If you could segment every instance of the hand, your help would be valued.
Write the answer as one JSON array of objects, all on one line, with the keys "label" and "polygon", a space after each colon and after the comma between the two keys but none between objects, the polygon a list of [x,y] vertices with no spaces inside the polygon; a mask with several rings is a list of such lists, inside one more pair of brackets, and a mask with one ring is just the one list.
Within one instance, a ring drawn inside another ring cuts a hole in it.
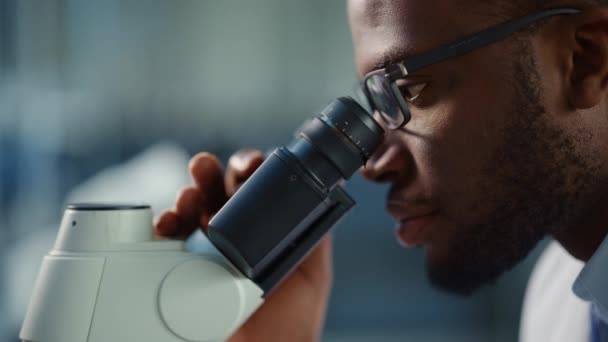
[{"label": "hand", "polygon": [[[233,342],[246,342],[261,341],[265,342],[280,341],[306,342],[319,340],[321,336],[331,287],[332,275],[331,237],[327,236],[319,244],[303,261],[267,298],[263,305],[227,340]],[[238,188],[263,162],[264,156],[259,150],[242,150],[231,156],[225,176],[220,161],[213,155],[206,153],[199,153],[191,159],[189,166],[190,173],[194,181],[194,185],[183,189],[177,197],[175,208],[162,214],[155,225],[155,234],[162,237],[175,238],[186,238],[199,226],[205,232],[212,217]]]}]

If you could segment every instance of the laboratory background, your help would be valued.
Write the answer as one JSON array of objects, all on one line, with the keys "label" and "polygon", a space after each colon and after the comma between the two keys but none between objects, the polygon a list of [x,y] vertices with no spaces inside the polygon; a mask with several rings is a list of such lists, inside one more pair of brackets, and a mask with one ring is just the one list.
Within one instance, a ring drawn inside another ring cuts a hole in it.
[{"label": "laboratory background", "polygon": [[[334,98],[352,94],[356,79],[344,0],[265,0],[247,1],[225,0],[115,0],[93,1],[67,0],[0,0],[0,342],[16,342],[41,259],[52,246],[65,203],[84,200],[148,202],[156,213],[171,207],[179,189],[191,182],[187,173],[188,158],[199,151],[211,151],[225,162],[232,152],[244,146],[268,151],[289,141],[295,129]],[[423,250],[402,250],[394,239],[393,224],[384,207],[387,186],[369,184],[356,174],[346,186],[359,205],[335,228],[335,279],[323,340],[328,342],[397,341],[435,342],[440,341],[516,341],[520,311],[527,278],[543,245],[539,246],[524,263],[502,277],[497,283],[468,298],[457,297],[432,289],[425,275]]]}]

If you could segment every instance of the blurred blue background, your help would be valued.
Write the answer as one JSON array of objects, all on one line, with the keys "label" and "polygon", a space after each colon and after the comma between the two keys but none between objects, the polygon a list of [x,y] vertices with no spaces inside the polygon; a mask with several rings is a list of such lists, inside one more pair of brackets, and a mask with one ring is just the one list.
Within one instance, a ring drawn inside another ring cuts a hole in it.
[{"label": "blurred blue background", "polygon": [[[333,98],[349,94],[356,79],[344,2],[323,0],[193,1],[124,0],[85,1],[69,0],[0,0],[0,279],[0,341],[15,341],[41,256],[50,248],[66,200],[91,196],[119,199],[135,196],[152,203],[157,212],[171,205],[178,188],[188,183],[186,164],[190,155],[202,150],[214,152],[225,162],[232,151],[245,146],[265,150],[288,142],[295,128]],[[391,220],[383,210],[386,187],[370,185],[357,176],[347,185],[359,204],[335,231],[335,284],[329,310],[324,341],[513,341],[517,339],[520,309],[526,281],[538,249],[526,262],[500,279],[498,283],[470,298],[457,298],[431,289],[425,276],[422,250],[401,250],[394,239]]]}]

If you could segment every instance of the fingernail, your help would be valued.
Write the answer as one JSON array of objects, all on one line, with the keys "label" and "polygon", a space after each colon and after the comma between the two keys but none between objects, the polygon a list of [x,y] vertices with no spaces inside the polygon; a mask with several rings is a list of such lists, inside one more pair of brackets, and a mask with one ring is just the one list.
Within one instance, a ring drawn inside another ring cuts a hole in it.
[{"label": "fingernail", "polygon": [[191,158],[189,165],[190,169],[194,169],[195,168],[198,170],[205,169],[209,168],[212,164],[216,162],[217,158],[213,155],[209,153],[205,152],[201,152]]},{"label": "fingernail", "polygon": [[240,171],[244,171],[247,167],[252,157],[248,154],[243,154],[241,155],[234,155],[231,159],[232,167],[237,170]]},{"label": "fingernail", "polygon": [[203,169],[207,169],[212,163],[212,157],[209,155],[205,155],[200,158],[197,161],[199,168]]}]

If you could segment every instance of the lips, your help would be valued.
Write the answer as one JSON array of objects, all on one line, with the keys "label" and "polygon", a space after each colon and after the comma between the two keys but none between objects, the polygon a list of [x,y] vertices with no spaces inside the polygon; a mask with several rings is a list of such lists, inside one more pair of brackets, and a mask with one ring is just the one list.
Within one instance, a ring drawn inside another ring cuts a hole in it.
[{"label": "lips", "polygon": [[387,203],[387,209],[397,222],[396,227],[396,236],[401,245],[405,247],[412,247],[422,245],[428,240],[429,236],[430,226],[437,216],[437,211],[424,204],[419,201],[401,201],[389,200]]},{"label": "lips", "polygon": [[412,247],[422,245],[428,240],[429,234],[429,226],[435,218],[435,213],[433,213],[428,215],[416,217],[411,219],[400,221],[396,226],[396,233],[398,241],[405,247]]}]

